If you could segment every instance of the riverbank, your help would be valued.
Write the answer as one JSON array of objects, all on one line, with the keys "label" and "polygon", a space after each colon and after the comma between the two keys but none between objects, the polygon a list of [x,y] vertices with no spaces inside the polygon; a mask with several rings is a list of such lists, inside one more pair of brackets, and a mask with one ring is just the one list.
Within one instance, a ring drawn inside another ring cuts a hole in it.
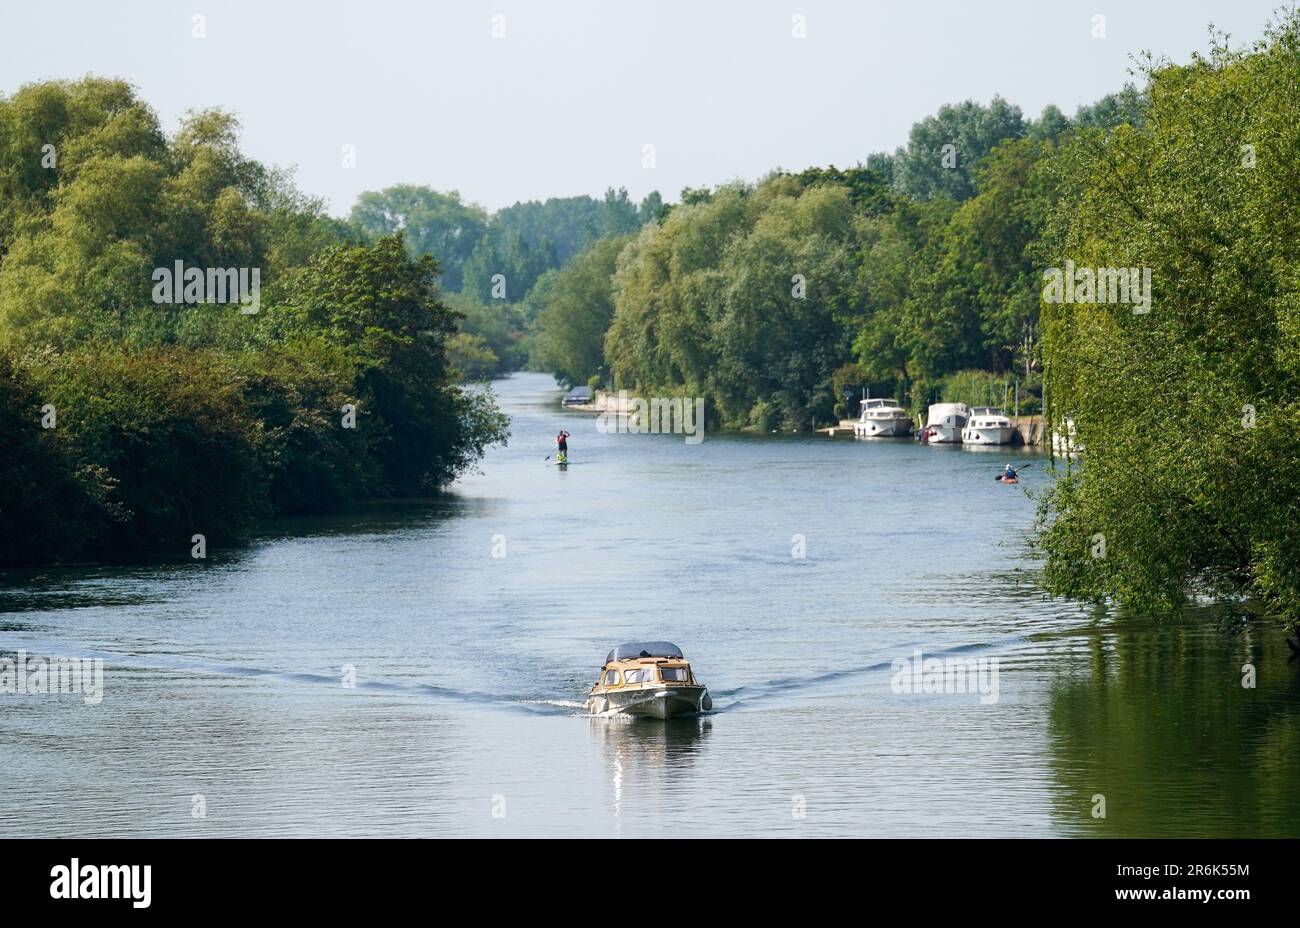
[{"label": "riverbank", "polygon": [[[596,390],[590,403],[575,404],[565,403],[563,408],[569,411],[599,414],[629,414],[637,396],[626,391],[614,391]],[[1011,444],[1036,447],[1044,443],[1045,427],[1042,415],[1009,417],[1016,431]],[[841,419],[838,425],[818,428],[813,431],[832,437],[853,437],[855,419]]]},{"label": "riverbank", "polygon": [[[1038,446],[1044,443],[1045,428],[1043,416],[1034,416],[1008,417],[1017,431],[1010,445]],[[854,437],[854,426],[856,419],[842,419],[838,425],[820,428],[815,431],[833,438]]]}]

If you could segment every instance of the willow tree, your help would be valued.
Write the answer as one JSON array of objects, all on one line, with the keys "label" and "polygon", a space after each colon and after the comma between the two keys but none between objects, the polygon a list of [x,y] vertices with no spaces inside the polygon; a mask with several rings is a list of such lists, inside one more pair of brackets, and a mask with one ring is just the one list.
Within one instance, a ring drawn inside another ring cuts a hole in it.
[{"label": "willow tree", "polygon": [[1108,135],[1080,130],[1058,161],[1063,193],[1047,249],[1056,267],[1151,269],[1150,311],[1130,301],[1044,303],[1044,353],[1051,429],[1064,432],[1070,417],[1084,451],[1044,500],[1039,537],[1047,555],[1045,581],[1057,593],[1149,610],[1174,609],[1196,596],[1257,598],[1294,625],[1300,618],[1300,295],[1300,222],[1294,203],[1300,180],[1300,18],[1290,16],[1249,49],[1232,51],[1221,39],[1211,53],[1184,66],[1148,62],[1147,118],[1138,126],[1121,126]]},{"label": "willow tree", "polygon": [[546,290],[545,305],[539,314],[535,351],[538,363],[555,374],[564,384],[586,383],[591,377],[599,375],[604,364],[603,346],[614,312],[612,281],[619,254],[628,243],[630,236],[619,236],[601,240],[556,272]]}]

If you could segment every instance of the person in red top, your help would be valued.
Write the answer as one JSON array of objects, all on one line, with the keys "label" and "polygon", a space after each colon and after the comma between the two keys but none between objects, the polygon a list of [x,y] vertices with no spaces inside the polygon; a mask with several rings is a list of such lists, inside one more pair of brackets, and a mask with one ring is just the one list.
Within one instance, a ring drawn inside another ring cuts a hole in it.
[{"label": "person in red top", "polygon": [[567,462],[567,454],[568,450],[567,441],[569,434],[566,430],[561,430],[557,436],[556,440],[557,446],[557,460],[561,462]]}]

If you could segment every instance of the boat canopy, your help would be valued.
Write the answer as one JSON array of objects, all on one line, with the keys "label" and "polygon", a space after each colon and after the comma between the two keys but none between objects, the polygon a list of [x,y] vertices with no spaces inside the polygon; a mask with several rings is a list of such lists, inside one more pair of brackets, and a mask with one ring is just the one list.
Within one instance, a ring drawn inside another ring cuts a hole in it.
[{"label": "boat canopy", "polygon": [[631,660],[640,657],[653,657],[682,659],[684,655],[678,646],[669,642],[657,641],[659,642],[637,642],[621,644],[612,649],[606,659],[606,663],[624,660]]},{"label": "boat canopy", "polygon": [[970,412],[967,406],[961,403],[938,403],[930,405],[928,410],[927,425],[942,425],[944,418],[951,415],[963,420],[969,416]]}]

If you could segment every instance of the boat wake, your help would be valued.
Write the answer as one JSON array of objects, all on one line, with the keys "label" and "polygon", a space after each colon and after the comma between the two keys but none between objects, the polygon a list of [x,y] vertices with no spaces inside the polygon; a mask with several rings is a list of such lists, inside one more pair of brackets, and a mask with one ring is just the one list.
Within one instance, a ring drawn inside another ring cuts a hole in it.
[{"label": "boat wake", "polygon": [[[382,695],[424,698],[458,705],[557,716],[588,716],[586,701],[562,696],[545,698],[504,695],[411,680],[381,679],[358,674],[355,681],[346,681],[341,668],[313,671],[286,671],[184,655],[118,652],[86,647],[63,641],[25,640],[10,638],[0,641],[0,656],[11,659],[19,649],[30,655],[75,654],[79,658],[102,659],[110,668],[136,668],[183,674],[196,674],[243,678],[333,690],[343,694]],[[710,689],[715,705],[706,715],[759,708],[781,698],[797,696],[852,679],[890,671],[895,657],[910,656],[914,649],[921,648],[926,657],[941,658],[1022,645],[1030,640],[1020,635],[996,642],[974,643],[939,649],[925,648],[920,642],[899,644],[889,650],[891,657],[832,671],[779,678],[723,690]]]},{"label": "boat wake", "polygon": [[920,649],[927,659],[953,657],[990,650],[1000,650],[1021,645],[1029,640],[1023,636],[1014,636],[999,641],[966,644],[942,648],[929,648],[918,642],[902,643],[890,649],[891,657],[852,667],[814,674],[786,677],[760,683],[747,684],[727,690],[710,690],[715,699],[713,713],[748,709],[777,699],[860,677],[891,671],[895,660],[899,657],[910,658],[914,650]]},{"label": "boat wake", "polygon": [[369,677],[359,672],[354,680],[346,679],[343,668],[314,671],[291,671],[271,669],[184,655],[109,651],[74,644],[67,641],[8,640],[0,641],[0,656],[12,660],[19,649],[32,656],[74,655],[82,659],[102,659],[107,668],[147,669],[172,673],[243,678],[330,689],[345,694],[363,694],[420,697],[463,705],[512,709],[519,711],[550,714],[571,714],[575,708],[585,708],[585,703],[560,699],[523,699],[423,682]]}]

